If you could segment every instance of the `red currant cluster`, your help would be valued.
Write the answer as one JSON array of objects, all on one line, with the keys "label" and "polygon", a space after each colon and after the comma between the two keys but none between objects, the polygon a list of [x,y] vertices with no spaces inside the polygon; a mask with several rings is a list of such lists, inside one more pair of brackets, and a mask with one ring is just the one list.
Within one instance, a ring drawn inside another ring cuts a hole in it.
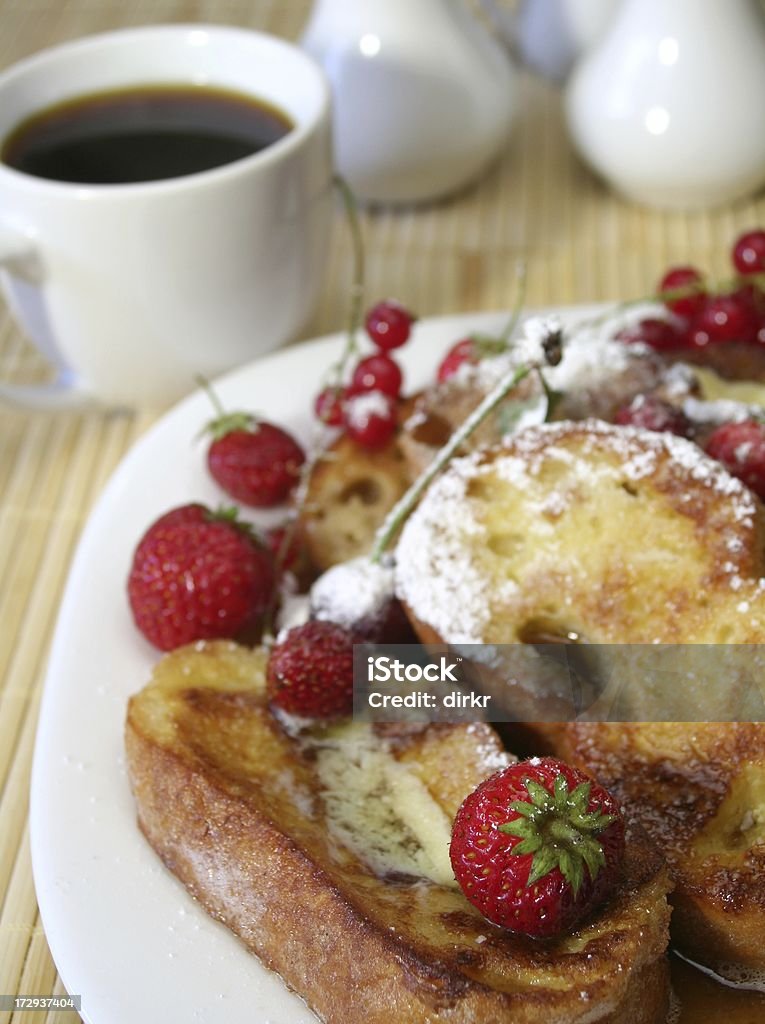
[{"label": "red currant cluster", "polygon": [[390,353],[408,341],[415,317],[402,306],[391,300],[378,303],[365,316],[365,330],[378,351],[360,360],[355,367],[348,385],[331,385],[323,389],[316,398],[314,408],[317,417],[328,426],[342,427],[349,437],[364,448],[377,449],[384,446],[394,433],[396,425],[396,401],[400,395],[403,381],[402,370]]},{"label": "red currant cluster", "polygon": [[[731,257],[737,276],[731,287],[714,293],[709,290],[701,273],[692,266],[671,268],[662,278],[659,289],[674,319],[645,319],[618,334],[618,338],[628,343],[642,342],[659,351],[703,349],[712,344],[736,342],[765,345],[765,230],[752,230],[740,236],[733,247]],[[616,412],[615,422],[658,431],[665,431],[696,440],[710,456],[721,462],[730,473],[740,479],[765,501],[765,424],[757,419],[723,423],[706,436],[699,436],[695,426],[681,410],[652,395],[638,395],[631,404]]]},{"label": "red currant cluster", "polygon": [[748,231],[737,239],[730,255],[737,276],[730,286],[718,291],[710,291],[702,273],[692,266],[680,266],[667,270],[658,288],[667,308],[675,317],[670,320],[648,318],[618,334],[619,339],[629,343],[644,343],[657,350],[702,349],[711,344],[734,342],[765,345],[765,229]]},{"label": "red currant cluster", "polygon": [[728,422],[716,427],[705,437],[698,435],[694,423],[679,409],[653,395],[639,395],[628,405],[619,410],[614,417],[614,422],[621,425],[635,426],[653,431],[668,432],[694,440],[702,447],[707,454],[721,463],[731,474],[739,479],[765,502],[765,423],[756,419]]}]

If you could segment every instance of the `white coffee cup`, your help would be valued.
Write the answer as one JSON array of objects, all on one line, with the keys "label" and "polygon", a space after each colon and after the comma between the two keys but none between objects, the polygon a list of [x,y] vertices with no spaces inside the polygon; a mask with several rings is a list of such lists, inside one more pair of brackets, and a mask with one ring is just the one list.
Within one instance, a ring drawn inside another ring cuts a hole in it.
[{"label": "white coffee cup", "polygon": [[330,224],[332,181],[329,91],[319,67],[295,46],[274,37],[241,29],[202,25],[166,25],[96,35],[43,52],[0,74],[0,141],[25,118],[63,100],[102,91],[151,84],[196,84],[236,90],[276,106],[294,122],[294,129],[262,151],[218,168],[178,178],[135,184],[81,185],[42,179],[0,164],[0,263],[4,292],[16,319],[59,374],[51,384],[22,387],[0,382],[0,398],[40,407],[78,404],[95,400],[113,407],[165,404],[193,388],[195,375],[208,377],[251,360],[296,336],[313,312],[321,284]]}]

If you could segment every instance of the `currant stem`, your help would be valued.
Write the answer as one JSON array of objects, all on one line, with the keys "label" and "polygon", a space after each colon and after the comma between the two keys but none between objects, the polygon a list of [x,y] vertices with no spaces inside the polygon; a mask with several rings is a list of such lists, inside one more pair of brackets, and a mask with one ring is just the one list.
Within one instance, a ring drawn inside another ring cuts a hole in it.
[{"label": "currant stem", "polygon": [[518,260],[516,264],[516,295],[510,318],[504,329],[499,336],[498,340],[506,346],[518,323],[524,307],[526,294],[527,276],[527,267],[524,260]]},{"label": "currant stem", "polygon": [[196,375],[194,379],[198,385],[207,395],[210,400],[217,417],[221,418],[226,415],[225,411],[217,395],[208,380],[201,375]]},{"label": "currant stem", "polygon": [[[346,342],[340,357],[330,369],[329,375],[332,379],[330,386],[340,392],[346,367],[349,361],[358,351],[357,334],[361,323],[365,285],[365,264],[363,238],[357,203],[354,195],[347,182],[339,175],[334,175],[333,182],[341,197],[345,211],[352,242],[352,276]],[[286,558],[299,527],[301,513],[306,503],[311,476],[317,464],[323,459],[328,457],[325,438],[320,437],[317,432],[312,450],[301,467],[293,501],[294,508],[292,517],[286,525],[283,538],[275,559],[277,577],[281,576]],[[273,641],[273,627],[279,595],[275,592],[264,619],[265,642]]]},{"label": "currant stem", "polygon": [[707,280],[672,289],[656,292],[649,295],[627,300],[614,305],[610,305],[602,314],[588,322],[595,326],[606,322],[623,311],[651,302],[667,304],[680,299],[688,298],[698,295],[703,292],[713,295],[724,294],[748,284],[755,284],[761,287],[765,286],[765,274],[761,273],[740,276],[717,282]]},{"label": "currant stem", "polygon": [[538,367],[538,363],[529,363],[514,369],[504,376],[455,432],[435,456],[425,471],[418,477],[407,491],[391,510],[376,533],[370,557],[373,562],[379,561],[402,523],[409,515],[425,490],[444,467],[463,443],[484,420],[501,402],[513,388]]},{"label": "currant stem", "polygon": [[353,256],[353,267],[348,318],[348,330],[346,347],[338,364],[338,371],[341,373],[349,357],[358,350],[357,334],[361,321],[365,284],[365,260],[363,238],[357,201],[345,178],[335,174],[334,183],[340,194],[344,207],[351,237]]}]

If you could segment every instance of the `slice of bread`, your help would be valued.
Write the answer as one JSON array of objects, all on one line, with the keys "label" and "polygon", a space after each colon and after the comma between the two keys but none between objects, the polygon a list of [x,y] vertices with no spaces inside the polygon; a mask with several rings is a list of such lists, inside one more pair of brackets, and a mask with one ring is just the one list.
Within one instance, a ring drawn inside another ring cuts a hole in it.
[{"label": "slice of bread", "polygon": [[318,572],[367,553],[371,546],[375,532],[387,513],[408,487],[410,481],[408,468],[396,436],[380,450],[366,451],[346,435],[342,435],[333,442],[314,468],[310,476],[305,502],[300,512],[300,532],[313,567]]},{"label": "slice of bread", "polygon": [[264,654],[220,641],[183,648],[160,661],[151,682],[130,702],[126,728],[127,762],[142,831],[164,862],[213,916],[222,921],[328,1024],[501,1024],[663,1024],[668,1007],[666,874],[662,860],[641,830],[630,825],[623,879],[612,900],[569,937],[543,944],[515,937],[491,925],[468,904],[450,874],[447,855],[451,818],[464,796],[507,760],[497,737],[487,725],[431,726],[421,730],[401,730],[350,723],[289,734],[268,710],[264,690]]},{"label": "slice of bread", "polygon": [[414,617],[448,642],[510,643],[524,640],[536,623],[598,643],[741,643],[765,641],[765,511],[749,490],[690,442],[673,436],[591,420],[545,424],[520,431],[502,445],[453,462],[433,485],[406,524],[397,548],[397,586]]},{"label": "slice of bread", "polygon": [[539,700],[535,644],[575,638],[574,657],[611,682],[586,713],[621,718],[625,721],[527,725],[538,745],[532,752],[550,751],[593,772],[629,806],[667,856],[676,883],[672,935],[686,953],[725,972],[731,963],[761,970],[765,965],[761,936],[765,909],[765,730],[762,698],[765,631],[765,537],[762,505],[750,492],[686,440],[593,422],[530,428],[506,444],[452,465],[427,495],[403,531],[397,554],[400,593],[420,635],[425,641],[506,643],[526,689],[509,693],[521,719],[561,708],[560,671]]}]

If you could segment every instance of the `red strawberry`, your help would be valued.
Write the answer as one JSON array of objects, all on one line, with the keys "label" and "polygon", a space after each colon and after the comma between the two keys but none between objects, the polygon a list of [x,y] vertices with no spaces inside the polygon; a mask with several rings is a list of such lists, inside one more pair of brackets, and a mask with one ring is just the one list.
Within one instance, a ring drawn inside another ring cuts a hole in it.
[{"label": "red strawberry", "polygon": [[283,711],[305,718],[332,718],[351,714],[353,705],[353,644],[358,641],[353,633],[332,622],[314,620],[293,628],[272,649],[269,660],[267,674],[268,693],[272,704]]},{"label": "red strawberry", "polygon": [[305,460],[305,454],[295,439],[280,427],[243,412],[225,413],[211,388],[204,384],[217,413],[216,418],[207,424],[206,430],[214,437],[207,454],[208,468],[212,476],[225,492],[238,501],[250,506],[268,508],[284,502],[297,482],[300,469]]},{"label": "red strawberry", "polygon": [[299,477],[299,470],[305,459],[304,451],[291,435],[278,426],[246,416],[235,423],[236,413],[216,421],[214,439],[208,451],[207,462],[211,475],[226,493],[242,503],[255,507],[272,507],[285,501]]},{"label": "red strawberry", "polygon": [[467,899],[495,924],[535,938],[551,937],[570,931],[607,898],[618,881],[624,850],[624,824],[618,803],[602,786],[581,772],[553,758],[534,759],[509,766],[488,779],[467,797],[456,815],[449,854],[455,875]]},{"label": "red strawberry", "polygon": [[146,532],[136,548],[128,580],[128,597],[136,625],[150,643],[164,652],[198,639],[241,637],[256,627],[271,599],[274,586],[274,570],[271,556],[244,525],[237,523],[231,512],[214,513],[201,504],[190,504],[172,510],[159,518]]}]

